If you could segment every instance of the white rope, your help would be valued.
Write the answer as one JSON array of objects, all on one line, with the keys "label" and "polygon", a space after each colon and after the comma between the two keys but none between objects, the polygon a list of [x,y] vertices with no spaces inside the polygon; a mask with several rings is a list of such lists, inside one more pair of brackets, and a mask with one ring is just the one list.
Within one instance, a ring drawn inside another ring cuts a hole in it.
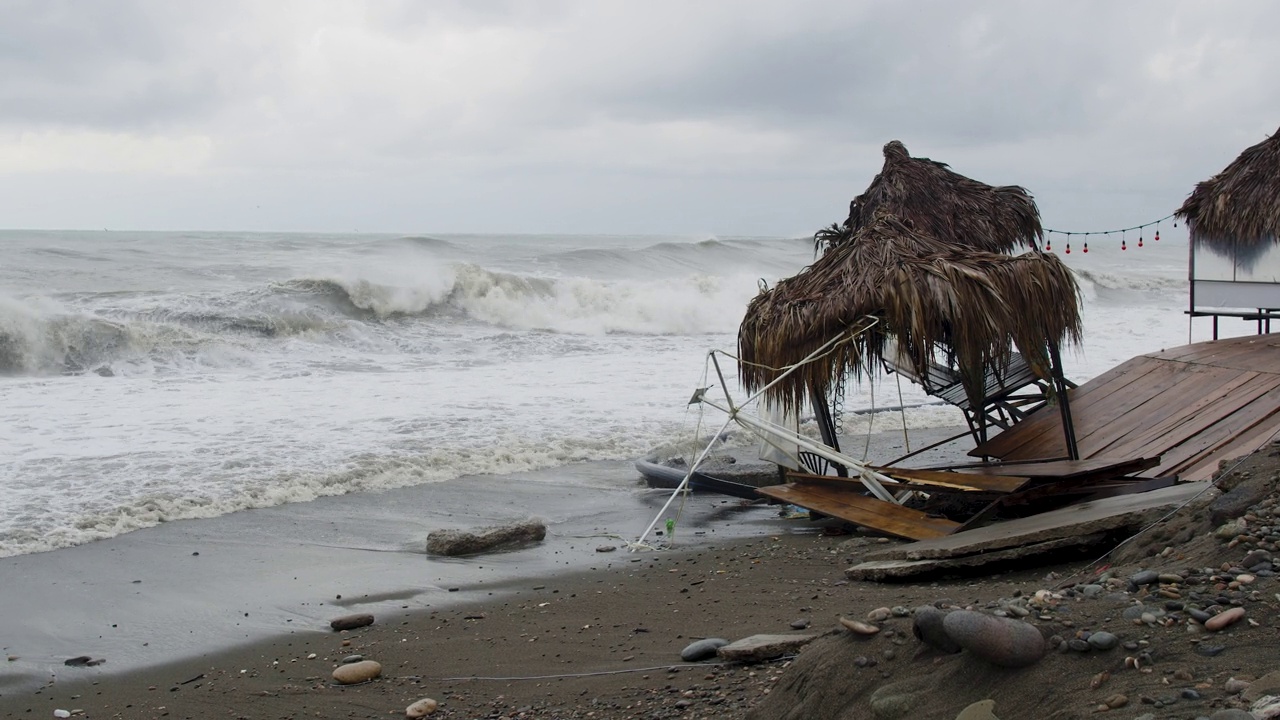
[{"label": "white rope", "polygon": [[894,373],[896,381],[897,389],[899,400],[899,412],[902,422],[902,426],[905,448],[908,454],[911,452],[907,422],[905,414],[905,405],[903,400],[901,384],[901,373]]}]

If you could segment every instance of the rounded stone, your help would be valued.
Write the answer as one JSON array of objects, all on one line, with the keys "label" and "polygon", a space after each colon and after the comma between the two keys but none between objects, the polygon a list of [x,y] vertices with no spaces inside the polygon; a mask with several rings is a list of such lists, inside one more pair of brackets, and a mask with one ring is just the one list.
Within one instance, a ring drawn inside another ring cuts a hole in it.
[{"label": "rounded stone", "polygon": [[942,652],[950,654],[960,652],[961,647],[949,637],[943,625],[944,619],[948,613],[931,605],[927,605],[916,608],[913,617],[912,633],[921,642]]},{"label": "rounded stone", "polygon": [[715,657],[719,648],[729,644],[728,640],[720,638],[706,638],[692,643],[685,647],[681,652],[681,659],[686,662],[696,662],[710,658]]},{"label": "rounded stone", "polygon": [[1087,641],[1089,645],[1095,649],[1103,651],[1110,650],[1114,648],[1118,645],[1119,641],[1118,637],[1111,633],[1102,631],[1092,633],[1089,637]]},{"label": "rounded stone", "polygon": [[890,608],[886,607],[882,607],[870,611],[867,615],[867,620],[874,622],[882,622],[888,619],[892,616],[892,612]]},{"label": "rounded stone", "polygon": [[1245,610],[1240,607],[1234,607],[1214,616],[1204,623],[1206,629],[1213,632],[1220,631],[1244,618],[1245,614]]},{"label": "rounded stone", "polygon": [[372,680],[380,676],[382,667],[377,661],[365,660],[359,662],[341,665],[333,671],[332,676],[334,681],[342,685],[358,684]]},{"label": "rounded stone", "polygon": [[1024,667],[1039,661],[1045,653],[1047,647],[1038,628],[1022,621],[1000,618],[969,610],[958,610],[950,613],[943,619],[943,628],[952,641],[975,656],[992,664],[1005,667]]},{"label": "rounded stone", "polygon": [[1130,576],[1128,579],[1132,584],[1139,586],[1153,584],[1159,581],[1159,573],[1151,570],[1144,570]]},{"label": "rounded stone", "polygon": [[855,634],[863,636],[869,636],[874,635],[880,632],[880,628],[872,624],[856,620],[853,620],[842,617],[839,620],[841,625]]},{"label": "rounded stone", "polygon": [[376,618],[371,614],[355,614],[336,618],[330,622],[331,628],[336,631],[349,630],[367,626],[373,624]]},{"label": "rounded stone", "polygon": [[425,717],[434,713],[438,707],[438,702],[431,698],[423,698],[413,703],[406,708],[405,713],[406,718],[415,719]]},{"label": "rounded stone", "polygon": [[1085,640],[1078,638],[1072,638],[1067,641],[1069,649],[1078,652],[1088,652],[1091,648],[1090,644]]}]

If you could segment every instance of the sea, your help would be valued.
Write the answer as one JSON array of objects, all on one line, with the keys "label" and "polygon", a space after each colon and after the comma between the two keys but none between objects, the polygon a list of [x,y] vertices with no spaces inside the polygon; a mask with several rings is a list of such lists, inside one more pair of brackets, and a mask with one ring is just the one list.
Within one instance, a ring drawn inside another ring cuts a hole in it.
[{"label": "sea", "polygon": [[[0,558],[89,543],[154,525],[335,496],[495,475],[524,483],[533,471],[592,462],[627,460],[718,428],[724,417],[687,403],[696,388],[714,385],[713,349],[739,401],[733,356],[742,312],[762,285],[795,274],[815,259],[811,238],[593,235],[494,235],[65,231],[0,231]],[[1060,256],[1076,271],[1084,309],[1086,340],[1063,356],[1069,378],[1081,382],[1137,354],[1209,338],[1209,319],[1187,319],[1187,239],[1166,228],[1166,239],[1120,250],[1118,240]],[[847,388],[842,423],[845,433],[961,424],[960,415],[893,377]],[[637,486],[637,475],[613,471],[582,482]],[[1222,336],[1253,332],[1252,324],[1223,320]],[[859,414],[850,411],[902,407],[909,409]]]}]

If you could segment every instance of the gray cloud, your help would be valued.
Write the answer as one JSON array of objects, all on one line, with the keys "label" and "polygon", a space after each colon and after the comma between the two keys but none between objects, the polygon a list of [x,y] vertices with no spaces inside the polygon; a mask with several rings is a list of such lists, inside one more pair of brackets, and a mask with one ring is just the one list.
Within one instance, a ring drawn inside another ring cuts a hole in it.
[{"label": "gray cloud", "polygon": [[[834,219],[880,166],[879,147],[890,138],[985,181],[1026,185],[1036,194],[1050,224],[1142,221],[1173,208],[1188,190],[1280,123],[1280,86],[1270,80],[1280,51],[1269,35],[1280,22],[1280,6],[1261,0],[1209,5],[1196,2],[757,2],[718,0],[649,3],[282,0],[273,3],[31,0],[0,4],[0,156],[18,159],[0,169],[0,216],[22,225],[98,224],[105,212],[116,226],[158,224],[150,204],[163,197],[168,227],[183,222],[269,228],[358,225],[369,229],[789,232],[807,231]],[[33,196],[36,186],[67,194],[52,216]],[[75,163],[97,143],[113,144],[98,162]],[[139,159],[111,172],[115,157]]]}]

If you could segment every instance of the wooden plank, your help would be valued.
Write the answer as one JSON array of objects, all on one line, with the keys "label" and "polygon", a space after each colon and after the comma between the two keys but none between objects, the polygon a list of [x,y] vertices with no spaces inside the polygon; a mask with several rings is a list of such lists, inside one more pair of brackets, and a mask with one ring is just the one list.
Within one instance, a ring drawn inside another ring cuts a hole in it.
[{"label": "wooden plank", "polygon": [[[1099,447],[1097,451],[1119,456],[1130,453],[1137,448],[1151,448],[1156,454],[1178,442],[1167,442],[1170,436],[1194,418],[1198,417],[1205,408],[1229,396],[1254,379],[1262,376],[1256,373],[1235,373],[1214,387],[1207,387],[1189,404],[1185,395],[1181,395],[1176,411],[1161,418],[1140,423],[1141,429],[1115,439],[1112,443]],[[1232,373],[1223,369],[1223,373]]]},{"label": "wooden plank", "polygon": [[[1239,371],[1219,368],[1208,368],[1192,365],[1181,365],[1182,370],[1166,381],[1157,381],[1133,390],[1137,395],[1117,399],[1127,405],[1124,412],[1119,413],[1109,422],[1084,434],[1078,442],[1082,456],[1089,456],[1104,452],[1115,457],[1146,453],[1148,445],[1129,441],[1135,435],[1141,435],[1160,423],[1185,415],[1192,397],[1209,394],[1216,388],[1229,383],[1232,378],[1239,376]],[[1150,449],[1150,454],[1159,454],[1173,442]]]},{"label": "wooden plank", "polygon": [[817,486],[805,486],[793,484],[759,488],[758,493],[776,500],[796,505],[823,514],[899,537],[916,540],[930,539],[946,536],[959,527],[959,523],[944,519],[931,517],[923,512],[852,492]]},{"label": "wooden plank", "polygon": [[[1140,377],[1111,392],[1089,394],[1086,400],[1071,399],[1071,408],[1077,440],[1082,456],[1088,456],[1087,448],[1090,436],[1098,432],[1105,432],[1109,425],[1146,404],[1154,397],[1173,387],[1190,372],[1185,365],[1147,361],[1141,368]],[[1065,442],[1062,437],[1060,419],[1057,419],[1058,427],[1038,442],[1027,443],[1002,455],[1005,461],[1054,456],[1065,454]]]},{"label": "wooden plank", "polygon": [[1275,415],[1280,408],[1280,389],[1273,389],[1241,409],[1168,451],[1165,456],[1159,469],[1166,474],[1177,474],[1180,470],[1193,464],[1205,455],[1216,455],[1215,451],[1230,444],[1233,439],[1250,430],[1256,425]]},{"label": "wooden plank", "polygon": [[867,554],[865,560],[912,560],[986,554],[995,550],[1018,547],[1051,539],[1091,533],[1144,523],[1150,512],[1180,504],[1204,491],[1207,483],[1180,483],[1174,486],[1148,492],[1083,503],[1027,517],[1008,520],[940,538],[919,542],[892,546]]},{"label": "wooden plank", "polygon": [[919,484],[1001,493],[1008,493],[1016,491],[1027,483],[1028,477],[1018,477],[1008,473],[983,473],[884,467],[871,467],[870,469],[896,479]]},{"label": "wooden plank", "polygon": [[[1046,462],[1008,462],[990,466],[1008,475],[1022,475],[1035,479],[1049,477],[1067,480],[1084,476],[1105,474],[1113,476],[1124,475],[1144,470],[1159,464],[1159,457],[1118,458],[1114,457],[1095,457],[1078,460],[1058,460]],[[970,472],[966,468],[959,472]]]},{"label": "wooden plank", "polygon": [[1179,474],[1182,479],[1188,481],[1210,480],[1217,472],[1220,462],[1246,455],[1261,449],[1274,440],[1280,432],[1280,417],[1272,416],[1248,431],[1239,435],[1214,453],[1202,456],[1184,465]]},{"label": "wooden plank", "polygon": [[1133,452],[1139,448],[1153,448],[1163,454],[1204,432],[1215,424],[1225,420],[1262,396],[1280,386],[1280,376],[1251,374],[1253,377],[1230,392],[1220,396],[1205,396],[1210,401],[1203,405],[1185,402],[1186,393],[1180,393],[1184,399],[1182,411],[1161,423],[1157,423],[1146,432],[1138,434],[1111,449],[1115,453]]},{"label": "wooden plank", "polygon": [[[935,488],[963,492],[1012,492],[1028,483],[1026,478],[1013,478],[996,475],[967,477],[947,470],[924,470],[909,468],[875,468],[867,467],[896,480],[906,486],[921,486],[908,489],[920,489]],[[863,492],[865,488],[857,478],[839,478],[834,475],[816,475],[812,473],[798,473],[794,470],[787,470],[787,478],[797,483],[810,484],[819,483],[830,487],[847,488],[855,492]]]},{"label": "wooden plank", "polygon": [[[1133,359],[1068,393],[1078,437],[1088,433],[1090,427],[1099,427],[1106,421],[1107,403],[1113,404],[1131,390],[1135,383],[1149,383],[1153,373],[1170,374],[1176,366],[1140,357]],[[1034,414],[1039,425],[1027,431],[1022,429],[1022,422],[1011,431],[1027,433],[1025,437],[1008,437],[1009,447],[1001,448],[1003,433],[986,446],[980,447],[969,454],[988,454],[1006,459],[1062,456],[1066,453],[1060,415],[1056,407],[1046,407]]]}]

